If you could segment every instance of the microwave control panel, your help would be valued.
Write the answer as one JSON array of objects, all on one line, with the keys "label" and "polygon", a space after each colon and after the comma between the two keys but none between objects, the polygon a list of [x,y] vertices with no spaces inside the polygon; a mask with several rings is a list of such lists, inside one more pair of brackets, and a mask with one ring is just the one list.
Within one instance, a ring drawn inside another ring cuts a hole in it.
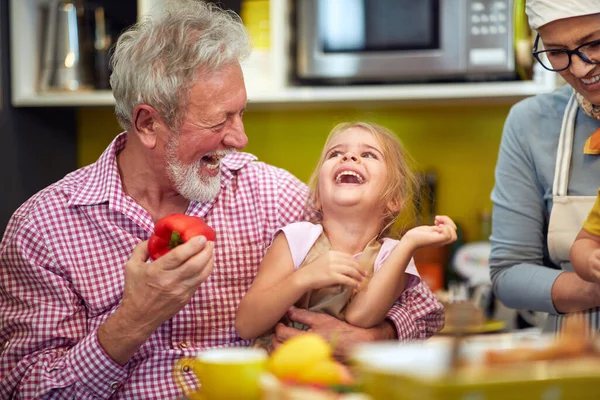
[{"label": "microwave control panel", "polygon": [[466,14],[467,58],[468,71],[473,72],[500,71],[504,70],[508,72],[514,70],[513,30],[513,0],[471,0],[466,3],[468,9]]}]

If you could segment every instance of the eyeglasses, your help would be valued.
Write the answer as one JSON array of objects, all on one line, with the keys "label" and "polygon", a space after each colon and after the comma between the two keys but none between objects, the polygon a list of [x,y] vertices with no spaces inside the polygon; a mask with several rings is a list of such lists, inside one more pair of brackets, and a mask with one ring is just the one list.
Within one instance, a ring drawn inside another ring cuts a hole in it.
[{"label": "eyeglasses", "polygon": [[558,72],[563,71],[569,68],[571,64],[571,56],[575,54],[586,63],[595,65],[600,63],[600,40],[597,40],[585,43],[572,50],[566,49],[554,49],[537,51],[540,38],[539,33],[536,37],[533,47],[533,55],[542,66],[548,70]]}]

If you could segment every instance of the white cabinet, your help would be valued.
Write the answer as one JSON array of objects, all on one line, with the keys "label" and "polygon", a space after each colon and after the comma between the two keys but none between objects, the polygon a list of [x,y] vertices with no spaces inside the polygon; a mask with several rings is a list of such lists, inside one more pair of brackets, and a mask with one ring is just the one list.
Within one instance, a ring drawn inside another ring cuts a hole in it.
[{"label": "white cabinet", "polygon": [[[38,91],[39,71],[41,63],[40,55],[44,38],[40,30],[41,24],[39,8],[48,0],[10,0],[10,13],[11,87],[11,101],[14,106],[104,106],[114,104],[114,99],[110,90],[92,91],[43,93]],[[137,5],[139,14],[145,13],[157,4],[161,4],[161,0],[137,0]],[[122,0],[132,2],[136,0]]]},{"label": "white cabinet", "polygon": [[[293,86],[287,79],[289,66],[287,54],[289,37],[288,26],[289,0],[270,0],[271,47],[268,54],[255,54],[244,66],[250,107],[321,107],[325,104],[371,103],[436,102],[483,102],[511,102],[521,98],[553,90],[556,85],[555,74],[538,68],[532,81],[395,85],[333,86],[312,87],[304,86]],[[11,101],[14,106],[109,106],[114,104],[114,99],[110,91],[95,91],[68,93],[41,93],[37,91],[40,60],[41,38],[38,8],[40,0],[10,0],[11,39],[12,95]],[[138,0],[138,14],[143,14],[162,2],[162,0]],[[252,68],[258,63],[264,67]]]}]

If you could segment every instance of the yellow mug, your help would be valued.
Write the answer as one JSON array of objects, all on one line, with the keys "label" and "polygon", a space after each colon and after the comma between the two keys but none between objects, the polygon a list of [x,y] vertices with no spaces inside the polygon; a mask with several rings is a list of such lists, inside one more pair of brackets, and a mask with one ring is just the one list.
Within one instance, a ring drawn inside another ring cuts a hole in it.
[{"label": "yellow mug", "polygon": [[[268,355],[265,350],[256,348],[237,347],[211,349],[201,352],[194,358],[184,357],[178,360],[173,369],[174,380],[183,391],[187,397],[193,400],[257,400],[261,398],[261,391],[259,385],[259,377],[266,369]],[[184,374],[193,372],[201,390],[196,391],[188,386]]]}]

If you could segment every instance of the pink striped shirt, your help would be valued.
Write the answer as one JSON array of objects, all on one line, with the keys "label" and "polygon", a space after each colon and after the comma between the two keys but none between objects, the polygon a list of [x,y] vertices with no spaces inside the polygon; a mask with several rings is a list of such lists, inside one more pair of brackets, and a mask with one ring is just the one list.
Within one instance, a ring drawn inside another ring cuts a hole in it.
[{"label": "pink striped shirt", "polygon": [[[117,399],[174,399],[182,394],[172,379],[172,367],[180,356],[191,356],[204,349],[220,346],[245,346],[250,342],[239,339],[234,329],[235,312],[239,302],[251,284],[261,260],[277,229],[292,222],[304,219],[304,205],[307,194],[307,187],[287,171],[259,162],[249,153],[236,152],[222,160],[221,192],[212,203],[191,202],[186,213],[203,217],[218,232],[215,247],[215,268],[188,305],[156,331],[125,366],[118,365],[108,357],[97,341],[97,329],[120,304],[124,283],[123,268],[135,245],[149,237],[154,227],[152,217],[123,191],[115,156],[126,146],[126,134],[120,134],[95,163],[80,169],[36,194],[19,208],[11,218],[0,246],[0,398],[9,398],[16,393],[23,399],[94,399],[111,397]],[[419,285],[405,293],[389,314],[403,340],[428,337],[442,328],[444,317],[441,305],[425,286]],[[191,373],[187,374],[188,383],[193,386]]]}]

